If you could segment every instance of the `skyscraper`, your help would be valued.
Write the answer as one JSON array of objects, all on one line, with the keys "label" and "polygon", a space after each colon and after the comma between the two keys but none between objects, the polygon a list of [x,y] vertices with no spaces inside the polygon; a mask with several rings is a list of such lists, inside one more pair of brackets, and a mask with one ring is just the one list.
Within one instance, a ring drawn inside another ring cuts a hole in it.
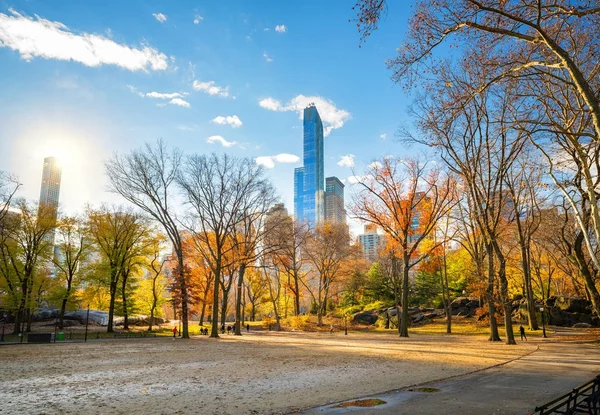
[{"label": "skyscraper", "polygon": [[48,157],[44,159],[40,196],[39,203],[40,207],[46,207],[51,213],[54,220],[56,220],[57,216],[59,201],[61,178],[62,170],[56,158],[52,157]]},{"label": "skyscraper", "polygon": [[326,177],[325,196],[325,221],[334,224],[346,224],[346,212],[344,206],[344,184],[336,177]]},{"label": "skyscraper", "polygon": [[299,167],[294,170],[294,215],[296,220],[301,221],[304,216],[304,208],[303,210],[304,202],[304,167]]},{"label": "skyscraper", "polygon": [[[313,103],[304,109],[303,132],[303,159],[304,165],[301,172],[297,168],[295,172],[295,196],[295,206],[294,210],[297,215],[297,219],[305,222],[313,226],[323,223],[325,218],[324,205],[324,152],[323,125],[317,109]],[[302,187],[300,190],[300,182],[297,180],[301,174],[303,176]],[[300,194],[304,195],[300,206]]]},{"label": "skyscraper", "polygon": [[358,236],[358,239],[361,246],[364,258],[369,261],[375,261],[380,251],[383,249],[385,242],[384,236],[377,233],[377,227],[369,224],[364,226],[364,234]]}]

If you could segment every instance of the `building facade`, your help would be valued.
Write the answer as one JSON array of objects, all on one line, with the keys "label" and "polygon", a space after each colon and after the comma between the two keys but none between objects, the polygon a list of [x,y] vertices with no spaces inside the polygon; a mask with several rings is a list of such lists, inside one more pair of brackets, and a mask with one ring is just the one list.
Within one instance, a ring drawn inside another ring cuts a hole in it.
[{"label": "building facade", "polygon": [[[314,104],[311,104],[304,109],[303,130],[303,167],[295,170],[295,187],[294,192],[295,196],[294,200],[295,204],[294,210],[297,219],[308,224],[313,227],[323,223],[325,219],[324,163],[324,150],[323,125],[319,114]],[[299,187],[301,182],[302,188]]]},{"label": "building facade", "polygon": [[54,220],[56,220],[58,210],[60,190],[62,170],[60,165],[55,157],[48,157],[44,159],[39,204],[40,206],[48,208],[53,216]]},{"label": "building facade", "polygon": [[301,220],[304,216],[304,208],[303,210],[304,202],[304,167],[299,167],[294,169],[294,216],[297,220]]},{"label": "building facade", "polygon": [[368,261],[372,262],[376,260],[379,254],[384,247],[385,241],[384,236],[377,233],[377,228],[372,225],[366,225],[364,228],[364,234],[357,236],[362,249],[363,257]]},{"label": "building facade", "polygon": [[325,194],[325,220],[327,223],[338,224],[346,224],[346,212],[344,206],[344,184],[336,177],[326,177]]}]

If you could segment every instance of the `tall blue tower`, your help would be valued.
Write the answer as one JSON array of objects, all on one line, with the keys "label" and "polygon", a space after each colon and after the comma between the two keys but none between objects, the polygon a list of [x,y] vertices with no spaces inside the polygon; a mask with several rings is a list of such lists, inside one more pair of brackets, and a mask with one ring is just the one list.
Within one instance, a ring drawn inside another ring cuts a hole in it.
[{"label": "tall blue tower", "polygon": [[325,218],[324,165],[324,152],[323,125],[317,109],[314,104],[310,104],[304,110],[303,131],[304,129],[303,158],[304,166],[295,170],[294,191],[295,211],[296,219],[307,223],[312,227],[323,223]]}]

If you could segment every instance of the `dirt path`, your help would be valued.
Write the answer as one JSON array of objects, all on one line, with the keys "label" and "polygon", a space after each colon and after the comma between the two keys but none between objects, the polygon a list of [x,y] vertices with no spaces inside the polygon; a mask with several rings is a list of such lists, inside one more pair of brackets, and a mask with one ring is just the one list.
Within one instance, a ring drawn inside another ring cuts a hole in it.
[{"label": "dirt path", "polygon": [[400,339],[393,335],[284,333],[280,334],[252,334],[241,337],[225,336],[218,340],[201,337],[186,341],[167,339],[108,341],[40,345],[0,346],[0,414],[182,414],[186,413],[219,414],[262,414],[281,413],[394,389],[478,370],[527,354],[536,347],[532,342],[514,347],[489,343],[482,337],[454,336],[412,336],[408,339]]}]

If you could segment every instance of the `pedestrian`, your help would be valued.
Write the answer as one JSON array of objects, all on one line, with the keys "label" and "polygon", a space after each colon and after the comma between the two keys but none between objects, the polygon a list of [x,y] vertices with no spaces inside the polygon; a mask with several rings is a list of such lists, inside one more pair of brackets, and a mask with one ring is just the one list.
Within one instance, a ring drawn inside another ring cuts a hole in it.
[{"label": "pedestrian", "polygon": [[221,329],[221,334],[225,334],[225,324],[222,324]]},{"label": "pedestrian", "polygon": [[526,341],[527,341],[527,337],[526,336],[524,327],[521,324],[519,328],[521,338],[521,342],[524,338],[525,340]]},{"label": "pedestrian", "polygon": [[330,334],[334,334],[334,329],[333,325],[330,325]]},{"label": "pedestrian", "polygon": [[177,335],[177,327],[174,327],[173,330],[173,337],[175,338]]},{"label": "pedestrian", "polygon": [[231,333],[232,328],[229,324],[227,327],[227,334],[230,335]]},{"label": "pedestrian", "polygon": [[250,325],[248,323],[246,326],[247,331],[248,333],[250,329]]}]

